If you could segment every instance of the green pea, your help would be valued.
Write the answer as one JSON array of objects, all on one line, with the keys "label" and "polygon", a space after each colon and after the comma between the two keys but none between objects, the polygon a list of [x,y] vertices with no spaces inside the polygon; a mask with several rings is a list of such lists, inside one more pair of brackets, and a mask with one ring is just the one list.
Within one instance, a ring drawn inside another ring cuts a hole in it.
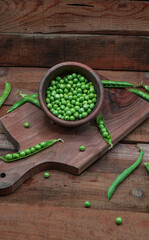
[{"label": "green pea", "polygon": [[78,79],[76,78],[74,78],[73,81],[76,85],[78,83]]},{"label": "green pea", "polygon": [[73,96],[71,94],[69,97],[70,102],[72,99],[73,101]]},{"label": "green pea", "polygon": [[57,81],[61,80],[61,78],[62,77],[58,76],[56,78]]},{"label": "green pea", "polygon": [[89,96],[87,95],[83,98],[88,101],[89,100]]},{"label": "green pea", "polygon": [[60,99],[60,96],[61,95],[57,94],[53,97],[56,99]]},{"label": "green pea", "polygon": [[115,221],[117,225],[123,224],[122,223],[122,218],[118,217],[117,217]]},{"label": "green pea", "polygon": [[29,128],[29,123],[27,122],[25,122],[24,125],[25,128]]},{"label": "green pea", "polygon": [[79,100],[79,102],[83,102],[84,101],[84,97],[80,97]]},{"label": "green pea", "polygon": [[56,116],[58,116],[58,111],[56,110],[52,112],[54,113],[53,114]]},{"label": "green pea", "polygon": [[73,114],[75,113],[75,108],[71,108],[70,110],[72,115]]},{"label": "green pea", "polygon": [[64,80],[62,78],[59,82],[61,83],[59,84],[63,84],[64,82]]},{"label": "green pea", "polygon": [[69,75],[67,76],[68,80],[72,80],[73,78],[73,76],[71,75]]},{"label": "green pea", "polygon": [[53,102],[54,101],[54,97],[52,96],[50,96],[50,101]]},{"label": "green pea", "polygon": [[67,122],[70,118],[67,114],[65,117],[65,120],[67,120]]},{"label": "green pea", "polygon": [[66,87],[64,90],[64,93],[68,93],[69,91]]},{"label": "green pea", "polygon": [[84,204],[85,207],[88,208],[91,206],[91,205],[89,201],[86,201]]},{"label": "green pea", "polygon": [[82,93],[82,90],[83,89],[79,88],[75,91],[78,93]]},{"label": "green pea", "polygon": [[52,108],[52,104],[50,103],[48,103],[47,106],[48,109],[51,109]]},{"label": "green pea", "polygon": [[85,78],[82,76],[80,77],[79,78],[80,82],[84,82]]},{"label": "green pea", "polygon": [[91,109],[94,109],[95,105],[94,103],[91,103],[90,106]]},{"label": "green pea", "polygon": [[80,119],[82,119],[82,114],[80,113],[78,117]]},{"label": "green pea", "polygon": [[53,85],[53,87],[56,83],[53,79],[51,82],[51,85]]},{"label": "green pea", "polygon": [[72,75],[73,78],[76,78],[77,76],[76,72],[75,74],[74,72]]},{"label": "green pea", "polygon": [[69,109],[66,113],[67,116],[71,116],[71,114],[72,114],[70,110]]},{"label": "green pea", "polygon": [[88,115],[87,112],[83,112],[82,115],[83,119],[84,118]]},{"label": "green pea", "polygon": [[72,99],[71,104],[74,105],[75,105],[75,101],[76,100]]},{"label": "green pea", "polygon": [[91,113],[92,110],[89,108],[87,111],[88,114]]},{"label": "green pea", "polygon": [[30,149],[26,149],[25,152],[28,156],[31,152],[31,150]]},{"label": "green pea", "polygon": [[68,120],[73,121],[75,120],[75,117],[73,115],[69,117],[71,118]]},{"label": "green pea", "polygon": [[6,159],[11,160],[13,158],[12,154],[7,154],[6,157]]},{"label": "green pea", "polygon": [[44,178],[49,178],[50,175],[49,172],[45,172],[44,174]]},{"label": "green pea", "polygon": [[97,99],[95,98],[93,98],[92,101],[92,103],[96,103]]},{"label": "green pea", "polygon": [[105,136],[105,138],[109,135],[107,131],[104,131],[102,134],[104,138]]},{"label": "green pea", "polygon": [[37,150],[33,147],[30,148],[31,153],[33,153]]},{"label": "green pea", "polygon": [[41,148],[42,147],[38,144],[34,146],[36,150],[40,150]]},{"label": "green pea", "polygon": [[84,111],[83,107],[82,109],[81,107],[78,112],[82,114]]},{"label": "green pea", "polygon": [[79,81],[77,84],[77,88],[80,88],[81,87],[81,83]]},{"label": "green pea", "polygon": [[24,157],[26,155],[25,151],[22,151],[18,154],[20,154],[20,157]]},{"label": "green pea", "polygon": [[80,146],[79,150],[81,151],[85,151],[85,146],[83,145],[81,146]]},{"label": "green pea", "polygon": [[74,115],[75,118],[78,118],[79,114],[78,112],[75,112]]},{"label": "green pea", "polygon": [[47,96],[46,101],[46,103],[50,103],[50,100]]},{"label": "green pea", "polygon": [[87,111],[89,107],[89,105],[85,104],[84,103],[83,107],[85,111]]},{"label": "green pea", "polygon": [[12,158],[15,159],[19,158],[20,157],[18,153],[14,153],[13,155],[12,153]]}]

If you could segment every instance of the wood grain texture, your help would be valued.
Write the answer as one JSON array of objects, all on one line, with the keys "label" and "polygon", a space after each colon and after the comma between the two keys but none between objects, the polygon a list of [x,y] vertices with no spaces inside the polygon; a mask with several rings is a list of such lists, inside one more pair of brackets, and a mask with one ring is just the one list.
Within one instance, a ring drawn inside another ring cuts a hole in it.
[{"label": "wood grain texture", "polygon": [[[55,124],[52,126],[49,120],[40,109],[26,102],[26,104],[1,119],[2,127],[4,132],[8,138],[13,143],[16,148],[22,150],[32,146],[42,141],[49,139],[63,138],[65,144],[57,143],[51,148],[30,157],[29,161],[24,160],[17,162],[17,161],[9,164],[1,161],[1,171],[5,173],[6,176],[1,183],[0,188],[0,194],[7,194],[12,192],[24,181],[34,174],[48,167],[65,171],[75,174],[79,174],[108,150],[109,146],[102,138],[99,133],[95,123],[91,123],[75,128],[64,128]],[[105,89],[104,102],[101,113],[106,123],[108,129],[111,134],[113,140],[113,144],[115,144],[119,141],[144,120],[149,116],[149,107],[148,103],[140,98],[124,89]],[[82,144],[86,146],[86,149],[84,153],[77,151]],[[31,127],[28,129],[24,129],[24,122],[30,122]],[[137,115],[139,110],[139,116]],[[16,168],[17,170],[17,176],[16,173]]]},{"label": "wood grain texture", "polygon": [[42,33],[85,33],[120,34],[137,35],[135,34],[145,35],[149,35],[149,28],[148,24],[149,18],[149,5],[148,1],[116,1],[112,0],[104,1],[97,1],[82,0],[81,2],[77,2],[72,0],[60,1],[53,0],[49,1],[48,0],[18,1],[10,0],[12,1],[6,1],[2,0],[0,3],[0,32],[4,32],[35,33],[39,32]]},{"label": "wood grain texture", "polygon": [[[14,204],[7,206],[7,204],[1,204],[0,232],[5,240],[11,239],[12,240],[24,240],[28,239],[33,240],[35,239],[40,240],[48,239],[53,240],[63,240],[61,239],[70,240],[87,240],[85,239],[92,240],[94,236],[94,240],[104,239],[108,239],[110,240],[115,239],[128,240],[126,239],[136,240],[140,240],[140,237],[145,240],[148,240],[148,227],[149,221],[148,214],[140,213],[119,212],[102,210],[97,211],[89,209],[83,209],[82,203],[80,203],[81,207],[78,209],[74,209],[70,207],[66,208],[60,207],[55,207],[40,205],[35,205],[29,206],[25,204],[18,206]],[[123,223],[120,227],[115,224],[115,218],[120,215],[123,219]],[[55,230],[58,228],[58,231]]]},{"label": "wood grain texture", "polygon": [[149,52],[149,42],[148,37],[140,36],[130,36],[94,35],[59,35],[25,34],[0,34],[0,56],[1,54],[0,63],[1,66],[15,66],[46,67],[50,67],[58,63],[66,61],[74,61],[83,63],[95,69],[121,70],[144,71],[148,71],[149,67],[149,62],[148,58]]},{"label": "wood grain texture", "polygon": [[[0,110],[0,117],[4,116],[10,107],[9,105],[13,105],[16,102],[20,99],[17,95],[15,91],[19,90],[23,93],[27,94],[31,94],[37,92],[38,90],[39,83],[44,74],[48,71],[48,68],[33,68],[11,67],[0,67],[0,94],[1,96],[4,86],[4,82],[7,81],[11,82],[12,86],[12,90],[10,95]],[[149,73],[147,72],[136,72],[118,71],[114,71],[96,70],[96,72],[102,75],[106,76],[106,78],[117,81],[127,81],[132,83],[136,85],[143,81],[145,85],[149,84]],[[123,138],[123,141],[127,142],[136,142],[136,141],[140,142],[144,142],[148,143],[149,141],[149,119],[146,120],[146,121],[139,126],[126,137],[126,141]],[[0,128],[0,133],[2,133],[2,131]],[[7,143],[7,141],[4,142]]]},{"label": "wood grain texture", "polygon": [[[92,210],[106,210],[148,213],[148,201],[149,197],[148,184],[149,176],[143,164],[145,162],[149,162],[149,150],[147,144],[138,144],[144,151],[144,155],[141,165],[120,185],[119,185],[109,202],[107,202],[107,190],[116,177],[125,169],[134,163],[137,159],[139,155],[138,149],[133,144],[118,144],[116,147],[95,162],[85,171],[81,175],[77,176],[71,174],[50,169],[47,166],[46,171],[49,169],[50,177],[49,179],[44,179],[44,172],[35,175],[25,182],[12,194],[5,196],[1,196],[1,204],[15,204],[18,206],[23,204],[27,204],[30,206],[37,205],[42,207],[44,206],[51,207],[60,206],[64,208],[69,207],[76,210],[83,207],[83,203],[88,199],[91,203]],[[138,189],[143,192],[143,196],[139,198],[132,193]]]}]

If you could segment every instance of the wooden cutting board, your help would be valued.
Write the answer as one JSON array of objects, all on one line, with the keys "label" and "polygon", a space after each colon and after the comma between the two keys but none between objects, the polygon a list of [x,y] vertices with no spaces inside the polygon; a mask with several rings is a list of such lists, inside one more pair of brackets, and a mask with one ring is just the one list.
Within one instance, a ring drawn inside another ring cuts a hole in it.
[{"label": "wooden cutting board", "polygon": [[[51,123],[50,119],[45,116],[44,112],[30,103],[27,103],[14,111],[1,118],[1,126],[9,141],[13,143],[17,150],[23,150],[32,146],[45,140],[52,139],[62,138],[65,143],[58,142],[43,151],[24,159],[10,163],[6,163],[0,160],[0,195],[9,194],[19,187],[24,181],[40,171],[51,169],[56,169],[78,175],[107,151],[109,150],[109,146],[102,138],[95,123],[95,120],[85,125],[74,128],[65,128]],[[113,140],[114,145],[118,142],[149,116],[149,103],[138,97],[132,93],[124,89],[105,89],[104,97],[104,101],[101,112]],[[86,145],[86,150],[80,153],[79,148],[82,145]],[[25,122],[29,122],[30,126],[28,129],[23,127]]]}]

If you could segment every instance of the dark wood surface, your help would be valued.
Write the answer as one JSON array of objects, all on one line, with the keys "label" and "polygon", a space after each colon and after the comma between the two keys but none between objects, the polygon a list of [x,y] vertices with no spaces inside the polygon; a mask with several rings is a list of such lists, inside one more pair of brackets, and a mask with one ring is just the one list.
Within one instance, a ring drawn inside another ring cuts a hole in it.
[{"label": "dark wood surface", "polygon": [[[63,139],[64,143],[60,142],[43,151],[28,158],[18,161],[12,163],[0,162],[1,175],[5,175],[2,182],[0,184],[0,195],[10,194],[26,180],[35,174],[46,169],[56,169],[68,172],[74,174],[79,174],[83,171],[106,152],[110,149],[110,145],[105,142],[100,134],[96,124],[96,118],[90,122],[80,126],[69,128],[64,127],[57,124],[52,124],[50,120],[41,109],[27,102],[26,104],[6,115],[0,119],[2,129],[8,139],[15,147],[19,151],[21,151],[31,147],[43,141],[60,138]],[[135,95],[124,89],[104,89],[104,100],[101,112],[112,138],[112,143],[115,145],[142,122],[149,117],[149,104]],[[86,148],[85,152],[80,152],[79,147],[84,144]],[[28,129],[24,128],[24,122],[29,122],[30,126]],[[101,77],[101,79],[106,77]]]},{"label": "dark wood surface", "polygon": [[[149,1],[110,0],[106,1],[92,1],[84,0],[80,2],[76,1],[37,0],[29,1],[13,0],[7,1],[1,0],[0,5],[0,96],[4,88],[4,82],[9,81],[12,85],[12,92],[0,110],[0,117],[4,116],[12,104],[20,98],[16,94],[17,88],[26,94],[37,92],[40,80],[48,68],[63,61],[77,61],[88,65],[101,74],[110,79],[130,82],[136,84],[143,80],[145,84],[149,84],[149,62],[148,55],[149,43],[148,39],[149,33]],[[105,154],[78,176],[56,170],[49,170],[50,178],[45,180],[43,171],[33,176],[23,183],[16,191],[9,195],[0,197],[0,239],[7,240],[43,240],[47,239],[54,240],[114,240],[141,240],[148,240],[149,232],[149,175],[144,167],[143,162],[149,162],[149,117],[123,139],[110,151]],[[144,156],[141,165],[116,189],[115,193],[108,203],[106,198],[107,190],[118,174],[131,165],[138,157],[137,143],[144,151]],[[14,146],[9,142],[0,128],[0,155],[15,151]],[[115,219],[118,215],[124,220],[121,226],[115,225]],[[84,203],[87,199],[91,202],[91,209],[84,208]],[[2,183],[4,179],[1,174],[0,180]],[[138,117],[141,113],[137,111]]]}]

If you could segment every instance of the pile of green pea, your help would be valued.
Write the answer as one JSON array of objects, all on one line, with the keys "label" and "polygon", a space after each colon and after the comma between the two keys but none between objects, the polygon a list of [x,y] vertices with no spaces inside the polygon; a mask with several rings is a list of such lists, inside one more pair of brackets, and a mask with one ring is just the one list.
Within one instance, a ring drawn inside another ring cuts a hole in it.
[{"label": "pile of green pea", "polygon": [[83,118],[87,117],[95,107],[96,102],[97,100],[97,96],[93,83],[89,81],[83,76],[80,74],[73,73],[68,75],[67,75],[62,78],[59,76],[56,77],[56,79],[51,81],[47,89],[46,90],[46,105],[48,109],[49,109],[51,113],[60,119],[68,121],[73,121],[80,120]]}]

